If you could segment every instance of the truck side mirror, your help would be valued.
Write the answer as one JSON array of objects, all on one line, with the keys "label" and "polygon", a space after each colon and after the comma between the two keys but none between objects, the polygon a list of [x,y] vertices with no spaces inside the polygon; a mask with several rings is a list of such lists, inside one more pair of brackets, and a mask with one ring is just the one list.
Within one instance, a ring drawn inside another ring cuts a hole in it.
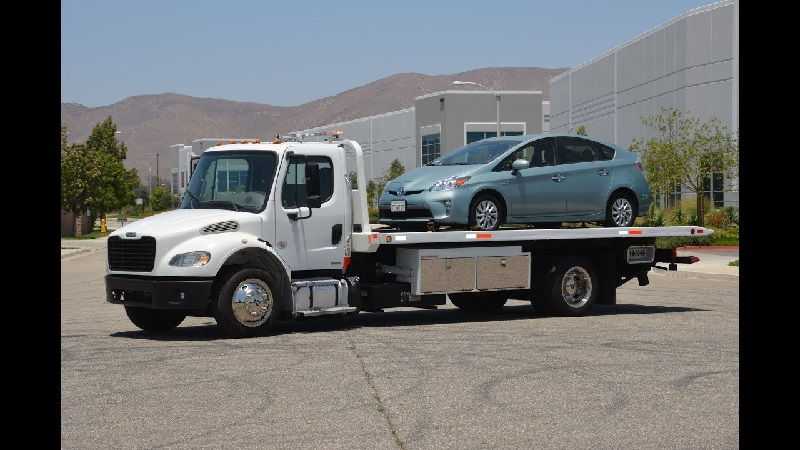
[{"label": "truck side mirror", "polygon": [[512,173],[516,174],[518,171],[529,168],[530,166],[530,162],[526,160],[522,159],[518,159],[512,162]]}]

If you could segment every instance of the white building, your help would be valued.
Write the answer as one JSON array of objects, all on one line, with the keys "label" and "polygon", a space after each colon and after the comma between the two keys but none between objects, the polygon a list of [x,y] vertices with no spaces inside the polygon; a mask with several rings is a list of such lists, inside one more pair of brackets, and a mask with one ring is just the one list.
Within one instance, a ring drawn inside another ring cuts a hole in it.
[{"label": "white building", "polygon": [[[646,139],[654,133],[642,124],[642,118],[658,113],[662,107],[679,109],[703,120],[717,118],[733,132],[738,134],[738,1],[726,0],[693,9],[593,59],[551,79],[551,129],[555,132],[573,131],[579,126],[584,126],[589,137],[627,147],[637,138]],[[738,206],[738,180],[724,180],[718,175],[708,180],[705,196],[713,200],[715,206]],[[677,189],[663,203],[672,204],[683,195]]]}]

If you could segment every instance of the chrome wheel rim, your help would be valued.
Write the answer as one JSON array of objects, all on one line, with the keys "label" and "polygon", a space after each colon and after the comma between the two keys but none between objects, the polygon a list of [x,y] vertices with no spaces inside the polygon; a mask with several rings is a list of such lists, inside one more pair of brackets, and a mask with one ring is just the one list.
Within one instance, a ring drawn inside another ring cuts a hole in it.
[{"label": "chrome wheel rim", "polygon": [[265,282],[259,279],[252,278],[241,281],[234,291],[231,299],[234,318],[242,325],[248,327],[257,327],[264,324],[270,317],[273,306],[273,297],[271,291]]},{"label": "chrome wheel rim", "polygon": [[612,221],[618,226],[625,226],[629,224],[633,215],[632,204],[625,198],[617,198],[612,205]]},{"label": "chrome wheel rim", "polygon": [[575,266],[567,270],[562,278],[561,289],[562,297],[566,304],[574,308],[578,308],[582,307],[588,302],[591,297],[592,291],[592,285],[591,278],[587,270],[579,266]]},{"label": "chrome wheel rim", "polygon": [[493,229],[497,225],[499,218],[499,212],[495,203],[490,200],[483,200],[476,206],[475,218],[477,226],[484,230]]}]

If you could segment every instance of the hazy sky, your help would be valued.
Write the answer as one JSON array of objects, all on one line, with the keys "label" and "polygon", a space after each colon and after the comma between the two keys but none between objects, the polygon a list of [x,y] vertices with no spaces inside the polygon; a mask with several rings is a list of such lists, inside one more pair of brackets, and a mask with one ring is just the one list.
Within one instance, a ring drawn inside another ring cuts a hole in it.
[{"label": "hazy sky", "polygon": [[408,72],[443,74],[493,66],[571,67],[586,61],[615,46],[694,7],[709,4],[711,0],[501,1],[372,0],[368,1],[254,1],[104,0],[62,0],[61,41],[61,101],[97,106],[110,104],[132,95],[174,92],[188,95],[284,105],[294,105],[343,91],[395,73]]}]

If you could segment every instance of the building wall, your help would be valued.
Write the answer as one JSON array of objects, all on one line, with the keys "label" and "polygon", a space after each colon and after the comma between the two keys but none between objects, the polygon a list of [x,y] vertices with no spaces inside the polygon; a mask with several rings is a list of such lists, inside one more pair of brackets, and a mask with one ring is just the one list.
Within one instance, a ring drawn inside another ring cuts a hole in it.
[{"label": "building wall", "polygon": [[[641,123],[642,118],[658,113],[661,108],[676,108],[704,120],[718,118],[733,132],[738,131],[738,97],[736,92],[738,59],[738,2],[727,0],[694,9],[651,31],[647,32],[591,61],[553,78],[551,82],[551,130],[555,132],[569,132],[581,125],[585,127],[590,137],[627,147],[637,138],[645,139],[655,134]],[[726,205],[738,205],[738,182],[729,179],[725,200]]]},{"label": "building wall", "polygon": [[[356,119],[351,121],[335,123],[300,131],[302,133],[326,132],[331,131],[342,131],[345,138],[357,141],[361,146],[364,153],[365,170],[367,178],[371,180],[384,176],[393,160],[398,159],[407,170],[417,167],[414,121],[415,112],[413,107],[383,114]],[[348,170],[355,170],[354,155],[348,155]]]},{"label": "building wall", "polygon": [[[487,131],[496,132],[497,108],[495,93],[484,91],[446,91],[419,97],[415,101],[417,140],[417,163],[421,165],[422,139],[424,131],[435,132],[437,125],[441,127],[440,136],[440,156],[466,144],[466,132],[471,131]],[[501,131],[517,131],[528,134],[541,133],[544,125],[542,93],[537,91],[498,91],[501,98],[500,109]]]}]

